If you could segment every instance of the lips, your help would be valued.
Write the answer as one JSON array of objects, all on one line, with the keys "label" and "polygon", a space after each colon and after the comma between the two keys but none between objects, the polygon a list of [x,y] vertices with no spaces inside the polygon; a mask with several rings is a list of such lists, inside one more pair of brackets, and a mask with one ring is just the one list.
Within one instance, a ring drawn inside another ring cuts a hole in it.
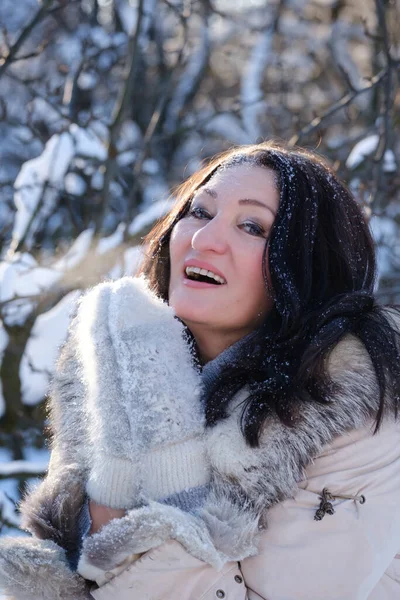
[{"label": "lips", "polygon": [[218,269],[213,265],[209,263],[204,261],[200,261],[196,259],[187,259],[184,263],[184,274],[186,277],[186,268],[192,266],[190,267],[195,267],[209,271],[210,271],[221,278],[226,282],[227,281],[225,275]]}]

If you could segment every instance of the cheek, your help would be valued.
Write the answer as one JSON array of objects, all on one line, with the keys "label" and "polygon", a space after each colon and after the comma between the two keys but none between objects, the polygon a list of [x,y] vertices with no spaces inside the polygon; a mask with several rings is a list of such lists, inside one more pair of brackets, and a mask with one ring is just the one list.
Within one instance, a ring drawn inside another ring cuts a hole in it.
[{"label": "cheek", "polygon": [[180,283],[183,272],[183,265],[191,250],[192,239],[196,230],[191,223],[184,219],[181,219],[175,226],[172,232],[169,245],[170,271],[169,293],[171,301],[172,301],[171,295],[180,287]]},{"label": "cheek", "polygon": [[[243,261],[242,268],[243,280],[242,291],[246,300],[251,312],[264,312],[270,308],[272,303],[271,299],[263,274],[263,269],[262,265],[263,261],[264,247],[261,252],[260,250],[255,250],[253,255],[249,256],[246,261]],[[248,294],[247,290],[251,289],[254,293]]]},{"label": "cheek", "polygon": [[169,249],[170,255],[171,273],[175,272],[175,269],[184,258],[187,249],[191,247],[192,234],[188,225],[185,221],[181,220],[175,226],[171,234]]},{"label": "cheek", "polygon": [[264,248],[256,247],[250,253],[242,254],[241,263],[242,279],[250,285],[251,284],[252,289],[261,290],[265,288],[265,284],[263,274],[263,262]]}]

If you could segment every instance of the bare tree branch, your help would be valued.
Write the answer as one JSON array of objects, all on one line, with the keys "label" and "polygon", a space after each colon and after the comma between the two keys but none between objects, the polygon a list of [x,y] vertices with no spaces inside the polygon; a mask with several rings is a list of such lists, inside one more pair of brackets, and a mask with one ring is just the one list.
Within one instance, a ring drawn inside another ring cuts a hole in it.
[{"label": "bare tree branch", "polygon": [[15,63],[21,61],[29,60],[29,59],[38,57],[46,48],[50,42],[50,40],[45,40],[36,50],[26,54],[17,56],[13,58],[12,63]]},{"label": "bare tree branch", "polygon": [[50,183],[46,180],[43,185],[42,190],[41,196],[37,204],[30,217],[27,225],[23,234],[20,239],[15,242],[17,243],[12,242],[10,248],[10,252],[13,254],[20,251],[24,248],[25,242],[30,232],[32,225],[40,211],[44,203],[44,199]]},{"label": "bare tree branch", "polygon": [[116,145],[122,124],[126,116],[132,96],[133,87],[136,74],[139,52],[139,38],[144,15],[144,0],[139,0],[137,21],[135,33],[130,40],[128,52],[129,62],[124,84],[121,90],[120,97],[115,107],[113,121],[109,129],[110,135],[108,147],[108,152],[105,164],[105,170],[103,188],[101,198],[101,206],[96,221],[96,228],[99,229],[102,227],[109,203],[110,187],[111,182],[115,174],[117,150]]},{"label": "bare tree branch", "polygon": [[379,128],[379,142],[375,153],[374,160],[377,168],[376,179],[376,186],[373,199],[373,204],[379,204],[383,190],[383,185],[385,162],[385,156],[388,149],[392,147],[392,139],[393,135],[392,126],[392,111],[395,93],[394,86],[394,71],[395,65],[391,54],[389,36],[386,20],[385,7],[382,0],[375,0],[376,11],[378,20],[378,24],[381,36],[386,62],[386,69],[387,71],[382,88],[383,98]]},{"label": "bare tree branch", "polygon": [[21,78],[10,71],[6,72],[6,76],[24,86],[30,93],[34,97],[39,98],[48,104],[61,118],[66,120],[72,123],[76,123],[77,121],[64,112],[56,103],[51,100],[44,94],[43,94],[32,86],[30,81]]},{"label": "bare tree branch", "polygon": [[40,8],[28,24],[21,32],[15,43],[13,45],[9,50],[0,67],[0,79],[8,67],[14,60],[18,52],[35,27],[48,15],[49,10],[54,2],[54,0],[43,0]]},{"label": "bare tree branch", "polygon": [[322,123],[334,114],[352,103],[356,97],[372,89],[376,86],[380,84],[387,74],[387,67],[375,76],[362,88],[354,92],[348,93],[335,103],[320,116],[315,118],[312,122],[301,129],[299,133],[294,136],[290,139],[289,144],[291,146],[298,144],[301,139],[320,127]]},{"label": "bare tree branch", "polygon": [[[190,15],[190,5],[189,1],[182,12],[178,11],[175,6],[173,9],[181,22],[183,34],[183,41],[178,54],[174,69],[169,74],[168,80],[164,84],[160,97],[145,133],[141,151],[135,163],[133,174],[133,183],[129,194],[127,216],[127,221],[130,222],[134,217],[137,210],[137,196],[140,186],[140,175],[144,161],[147,155],[150,145],[165,109],[173,87],[175,84],[175,75],[179,70],[183,62],[188,40],[188,19]],[[124,237],[127,239],[128,233],[128,228],[126,228]],[[166,4],[172,8],[168,0],[164,0]],[[171,134],[166,134],[167,138]]]}]

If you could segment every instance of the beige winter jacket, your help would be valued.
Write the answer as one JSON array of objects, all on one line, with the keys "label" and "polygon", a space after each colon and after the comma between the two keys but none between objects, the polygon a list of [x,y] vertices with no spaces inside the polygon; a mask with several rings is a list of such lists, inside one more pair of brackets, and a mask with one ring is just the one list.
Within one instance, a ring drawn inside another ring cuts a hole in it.
[{"label": "beige winter jacket", "polygon": [[[169,541],[147,553],[139,560],[109,582],[91,593],[96,600],[215,600],[219,598],[230,600],[398,600],[400,596],[400,423],[386,422],[375,436],[366,428],[338,438],[322,452],[306,472],[307,477],[300,483],[296,496],[271,508],[268,513],[268,529],[263,533],[259,555],[244,560],[241,564],[229,563],[220,572],[187,553],[181,544],[175,541]],[[353,499],[337,498],[333,501],[335,514],[326,514],[320,522],[314,519],[324,487],[335,496],[365,496],[365,504]]]}]

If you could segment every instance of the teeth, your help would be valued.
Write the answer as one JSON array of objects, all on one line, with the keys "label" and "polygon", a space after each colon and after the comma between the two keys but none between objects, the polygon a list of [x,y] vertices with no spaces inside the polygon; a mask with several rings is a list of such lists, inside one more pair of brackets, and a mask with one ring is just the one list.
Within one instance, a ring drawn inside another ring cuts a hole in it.
[{"label": "teeth", "polygon": [[186,267],[185,271],[187,275],[192,274],[197,274],[209,277],[221,284],[225,284],[226,283],[225,279],[214,273],[213,272],[206,269],[202,269],[198,267],[197,267],[190,266]]}]

